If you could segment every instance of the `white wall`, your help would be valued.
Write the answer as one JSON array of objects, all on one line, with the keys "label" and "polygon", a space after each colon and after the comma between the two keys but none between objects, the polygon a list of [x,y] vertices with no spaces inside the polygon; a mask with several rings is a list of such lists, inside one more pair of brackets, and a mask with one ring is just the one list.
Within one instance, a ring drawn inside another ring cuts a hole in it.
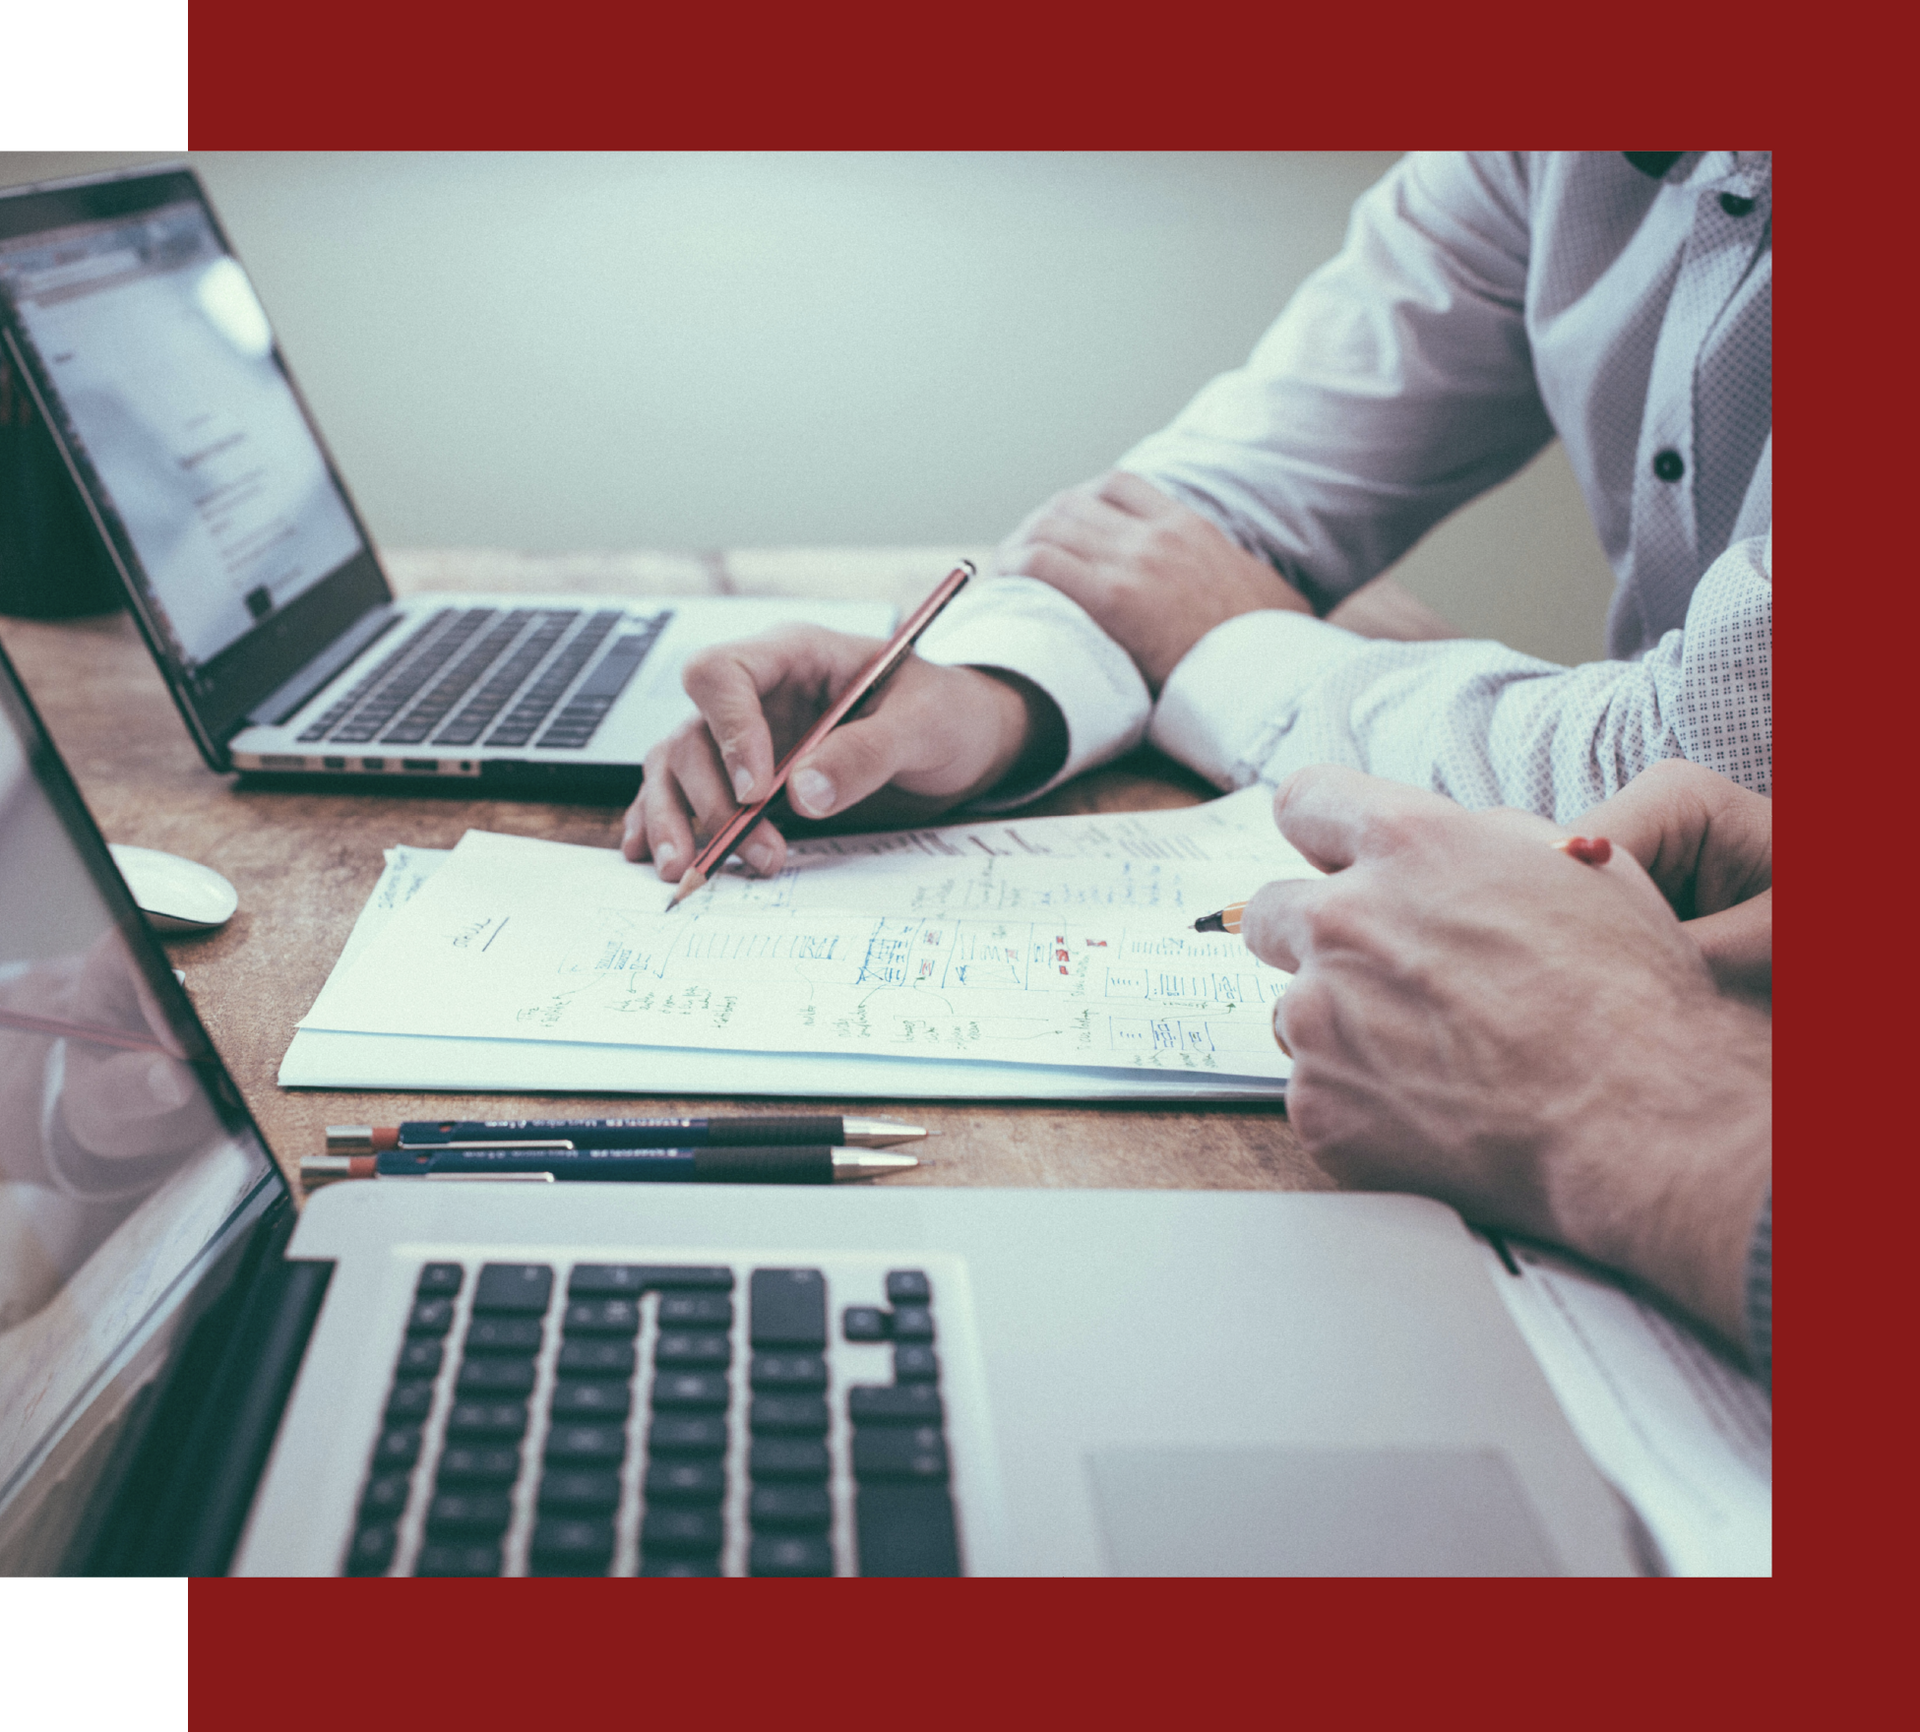
[{"label": "white wall", "polygon": [[[205,155],[195,158],[374,534],[386,545],[498,545],[530,550],[992,541],[1050,491],[1093,474],[1247,350],[1301,278],[1338,246],[1350,201],[1394,160],[1392,153],[1300,155]],[[1596,655],[1611,578],[1558,450],[1423,542],[1397,575],[1463,628],[1564,660]],[[0,180],[18,182],[128,158],[0,157]]]}]

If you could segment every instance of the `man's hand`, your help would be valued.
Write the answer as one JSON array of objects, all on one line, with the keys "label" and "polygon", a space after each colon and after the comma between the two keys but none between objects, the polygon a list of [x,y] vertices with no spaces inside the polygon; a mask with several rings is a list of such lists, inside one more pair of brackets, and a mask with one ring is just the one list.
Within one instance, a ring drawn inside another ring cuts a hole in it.
[{"label": "man's hand", "polygon": [[[770,786],[775,764],[884,646],[880,641],[809,627],[794,627],[704,652],[686,665],[682,682],[701,712],[646,756],[643,784],[626,817],[622,851],[630,861],[651,857],[663,880],[679,881],[703,841]],[[819,819],[855,812],[874,824],[927,817],[985,791],[1006,777],[1035,738],[1059,729],[1058,711],[1037,690],[1012,676],[938,666],[911,655],[859,717],[840,726],[795,770],[787,785],[788,804],[802,818]],[[752,871],[770,876],[784,865],[787,844],[764,818],[743,838],[739,852]]]},{"label": "man's hand", "polygon": [[1030,576],[1063,591],[1129,652],[1155,696],[1174,667],[1209,630],[1238,614],[1277,609],[1312,612],[1306,601],[1269,564],[1238,547],[1207,519],[1178,503],[1138,476],[1118,470],[1058,495],[1036,510],[1002,543],[995,560],[1000,574]]},{"label": "man's hand", "polygon": [[1334,767],[1298,771],[1276,795],[1278,826],[1330,878],[1267,884],[1246,908],[1241,932],[1258,956],[1297,975],[1275,1010],[1276,1031],[1294,1057],[1287,1111],[1310,1151],[1343,1183],[1434,1194],[1475,1220],[1552,1240],[1645,1279],[1738,1341],[1747,1240],[1770,1173],[1770,1022],[1719,992],[1706,962],[1628,846],[1595,868],[1549,846],[1562,832],[1542,818],[1510,811],[1468,813],[1436,796]]},{"label": "man's hand", "polygon": [[1771,801],[1704,767],[1676,758],[1650,766],[1617,795],[1581,817],[1575,827],[1585,834],[1604,836],[1633,855],[1661,889],[1723,989],[1771,1006]]}]

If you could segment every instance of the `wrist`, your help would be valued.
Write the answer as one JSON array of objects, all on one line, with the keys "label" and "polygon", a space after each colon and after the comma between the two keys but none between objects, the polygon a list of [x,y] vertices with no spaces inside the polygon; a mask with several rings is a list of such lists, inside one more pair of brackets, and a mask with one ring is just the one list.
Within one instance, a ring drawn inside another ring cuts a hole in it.
[{"label": "wrist", "polygon": [[1653,1287],[1736,1343],[1744,1341],[1744,1282],[1751,1230],[1771,1177],[1771,1035],[1768,1017],[1732,999],[1709,999],[1655,1038],[1651,1028],[1627,1064],[1610,1066],[1606,1103],[1590,1106],[1583,1125],[1548,1162],[1548,1200],[1560,1240],[1593,1260],[1624,1271]]},{"label": "wrist", "polygon": [[985,762],[961,798],[967,800],[981,798],[1005,785],[1041,787],[1065,763],[1067,743],[1065,722],[1058,705],[1032,681],[1006,670],[965,666],[952,671],[975,684],[988,719],[983,734],[991,743]]}]

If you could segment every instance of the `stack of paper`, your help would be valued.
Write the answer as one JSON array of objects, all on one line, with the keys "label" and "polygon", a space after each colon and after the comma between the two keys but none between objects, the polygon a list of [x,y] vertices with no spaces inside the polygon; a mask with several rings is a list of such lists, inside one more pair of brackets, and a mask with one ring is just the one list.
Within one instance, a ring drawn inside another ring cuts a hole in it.
[{"label": "stack of paper", "polygon": [[1271,1037],[1271,1008],[1289,977],[1255,960],[1236,936],[1194,934],[1191,922],[1275,878],[1316,875],[1273,829],[1268,791],[1257,788],[1194,808],[1137,814],[1007,821],[799,843],[775,880],[725,875],[675,909],[651,867],[630,865],[617,852],[472,831],[449,853],[397,848],[330,979],[301,1025],[279,1073],[283,1086],[851,1097],[1274,1099],[1290,1067]]}]

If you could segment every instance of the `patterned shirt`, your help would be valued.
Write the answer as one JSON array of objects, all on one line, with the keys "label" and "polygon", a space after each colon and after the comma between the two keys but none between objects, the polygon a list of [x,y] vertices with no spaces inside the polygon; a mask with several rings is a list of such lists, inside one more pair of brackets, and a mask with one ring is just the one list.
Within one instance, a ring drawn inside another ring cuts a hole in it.
[{"label": "patterned shirt", "polygon": [[1062,593],[1017,574],[977,585],[929,632],[925,653],[936,661],[1003,668],[1034,680],[1062,709],[1069,751],[1051,785],[1150,739],[1224,788],[1277,779],[1305,764],[1334,760],[1430,788],[1471,806],[1510,804],[1570,820],[1658,759],[1682,755],[1771,793],[1771,153],[1678,153],[1417,154],[1404,159],[1357,203],[1342,252],[1307,280],[1244,366],[1209,383],[1173,423],[1120,460],[1266,559],[1323,612],[1382,571],[1447,514],[1515,472],[1557,435],[1562,441],[1618,580],[1608,620],[1608,660],[1566,669],[1488,642],[1383,643],[1291,611],[1244,614],[1208,632],[1170,675],[1156,704],[1125,651]]}]

